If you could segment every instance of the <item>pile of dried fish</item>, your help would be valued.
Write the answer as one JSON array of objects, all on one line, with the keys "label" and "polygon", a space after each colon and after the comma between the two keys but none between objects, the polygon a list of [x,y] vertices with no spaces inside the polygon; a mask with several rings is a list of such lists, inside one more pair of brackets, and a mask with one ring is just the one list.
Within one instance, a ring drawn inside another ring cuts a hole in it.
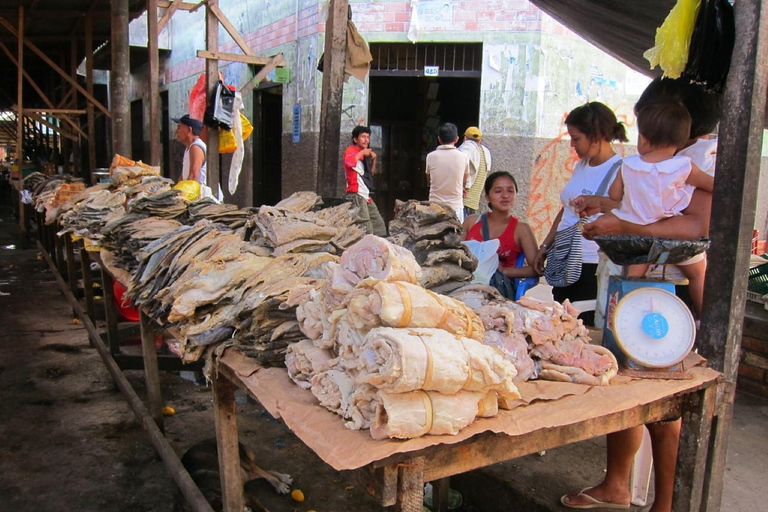
[{"label": "pile of dried fish", "polygon": [[167,189],[160,192],[149,195],[140,195],[128,202],[127,210],[131,213],[148,216],[152,216],[171,219],[177,219],[185,217],[187,212],[187,203],[180,191],[172,189]]},{"label": "pile of dried fish", "polygon": [[273,207],[262,206],[254,218],[250,237],[257,245],[271,249],[275,256],[290,253],[299,253],[322,252],[338,254],[364,236],[366,232],[356,223],[357,217],[355,209],[351,203],[343,203],[336,206],[309,211],[321,204],[319,196],[310,192],[300,192],[282,201]]},{"label": "pile of dried fish", "polygon": [[105,188],[95,186],[84,190],[70,200],[72,207],[63,213],[60,218],[60,223],[62,227],[62,232],[69,232],[95,240],[101,239],[101,230],[107,221],[107,217],[111,214],[121,215],[125,212],[124,205],[126,198],[125,194],[118,192],[111,192]]},{"label": "pile of dried fish", "polygon": [[115,255],[117,266],[133,273],[138,266],[137,254],[153,241],[177,231],[182,225],[178,221],[154,217],[146,217],[135,214],[123,214],[108,221],[102,229],[102,238],[99,242],[101,246],[112,251]]},{"label": "pile of dried fish", "polygon": [[422,268],[422,275],[420,283],[423,287],[446,293],[465,285],[472,277],[472,272],[477,268],[477,259],[461,242],[462,227],[452,209],[444,203],[410,200],[406,202],[396,201],[395,217],[389,226],[392,241],[398,245],[405,247],[411,251]]},{"label": "pile of dried fish", "polygon": [[146,165],[140,162],[132,166],[118,166],[110,169],[110,180],[113,186],[117,187],[122,186],[133,186],[141,182],[143,177],[152,176],[160,176],[160,168]]},{"label": "pile of dried fish", "polygon": [[189,204],[188,208],[189,216],[189,223],[193,224],[202,219],[207,219],[215,223],[223,224],[234,230],[244,227],[249,219],[257,210],[253,208],[239,208],[235,205],[227,204],[220,204],[209,198],[205,198]]}]

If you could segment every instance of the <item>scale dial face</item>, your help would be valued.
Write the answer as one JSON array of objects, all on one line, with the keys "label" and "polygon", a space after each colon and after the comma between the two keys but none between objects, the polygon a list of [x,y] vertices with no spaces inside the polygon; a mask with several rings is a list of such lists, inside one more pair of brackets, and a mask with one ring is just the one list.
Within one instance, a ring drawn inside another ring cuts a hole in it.
[{"label": "scale dial face", "polygon": [[696,333],[694,318],[685,303],[668,291],[652,287],[637,288],[626,294],[618,303],[614,312],[613,331],[618,346],[627,357],[636,363],[649,368],[665,368],[678,363],[684,359],[693,347]]}]

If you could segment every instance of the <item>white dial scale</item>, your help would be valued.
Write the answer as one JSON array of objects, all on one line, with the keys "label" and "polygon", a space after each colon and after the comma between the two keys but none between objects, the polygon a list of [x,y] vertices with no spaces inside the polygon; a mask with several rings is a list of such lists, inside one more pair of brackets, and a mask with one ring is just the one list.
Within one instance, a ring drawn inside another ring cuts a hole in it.
[{"label": "white dial scale", "polygon": [[695,341],[696,328],[693,316],[685,304],[673,294],[660,288],[652,287],[636,288],[622,297],[616,306],[613,318],[613,329],[616,342],[622,352],[635,363],[648,368],[666,368],[681,362],[691,350]]}]

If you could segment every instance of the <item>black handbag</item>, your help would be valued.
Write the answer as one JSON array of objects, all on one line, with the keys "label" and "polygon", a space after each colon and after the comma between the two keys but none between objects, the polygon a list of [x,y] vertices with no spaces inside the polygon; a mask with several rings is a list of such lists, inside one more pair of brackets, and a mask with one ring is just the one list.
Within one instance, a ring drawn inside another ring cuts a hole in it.
[{"label": "black handbag", "polygon": [[223,84],[220,80],[215,89],[208,107],[205,113],[204,121],[207,125],[221,128],[227,130],[231,130],[233,123],[233,114],[235,97],[235,93]]}]

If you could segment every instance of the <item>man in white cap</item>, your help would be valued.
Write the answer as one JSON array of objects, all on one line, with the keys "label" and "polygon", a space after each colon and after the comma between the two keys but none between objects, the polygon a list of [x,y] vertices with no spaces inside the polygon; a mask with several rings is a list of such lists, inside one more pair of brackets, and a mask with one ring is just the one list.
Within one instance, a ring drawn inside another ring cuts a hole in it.
[{"label": "man in white cap", "polygon": [[458,149],[468,155],[470,162],[470,168],[469,177],[465,185],[466,191],[463,201],[465,214],[467,216],[476,213],[479,208],[481,197],[483,193],[484,184],[487,176],[491,171],[491,155],[489,149],[482,144],[482,133],[478,127],[471,126],[464,132],[464,140]]},{"label": "man in white cap", "polygon": [[207,148],[204,142],[200,138],[203,126],[202,122],[186,114],[181,117],[172,119],[174,122],[178,123],[176,131],[177,140],[183,144],[186,148],[183,158],[181,180],[188,180],[197,181],[202,185],[206,185],[207,180],[206,169],[206,160]]}]

